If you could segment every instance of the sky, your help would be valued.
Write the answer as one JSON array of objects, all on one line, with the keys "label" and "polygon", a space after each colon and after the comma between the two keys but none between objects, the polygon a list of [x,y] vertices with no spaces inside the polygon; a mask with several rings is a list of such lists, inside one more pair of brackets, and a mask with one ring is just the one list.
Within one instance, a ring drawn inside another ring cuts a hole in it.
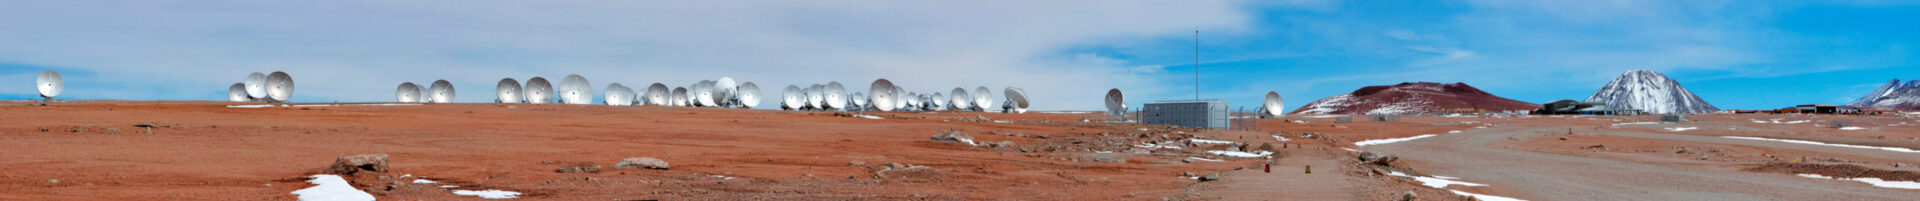
[{"label": "sky", "polygon": [[[293,75],[297,88],[292,102],[393,101],[393,89],[404,81],[424,85],[443,78],[455,84],[458,102],[492,102],[494,85],[503,78],[586,76],[599,92],[613,82],[641,89],[654,82],[678,87],[723,76],[760,85],[763,97],[777,97],[783,87],[840,82],[854,92],[865,92],[874,79],[885,78],[911,91],[927,93],[986,86],[999,98],[1007,86],[1027,90],[1035,110],[1099,110],[1106,89],[1120,88],[1133,108],[1150,101],[1195,99],[1196,50],[1199,98],[1224,100],[1251,110],[1269,90],[1285,97],[1288,109],[1367,86],[1415,82],[1463,82],[1499,96],[1530,102],[1585,98],[1619,74],[1640,68],[1663,73],[1721,109],[1771,109],[1805,103],[1848,103],[1892,79],[1919,79],[1920,3],[1908,1],[1361,1],[1313,0],[1249,1],[1219,0],[1155,1],[1062,0],[1056,1],[445,1],[441,0],[272,2],[250,1],[0,1],[0,80],[19,87],[0,87],[0,99],[21,100],[38,98],[31,84],[39,71],[58,70],[70,85],[59,99],[168,100],[224,100],[227,87],[253,72],[285,71]],[[778,107],[769,100],[761,108]]]}]

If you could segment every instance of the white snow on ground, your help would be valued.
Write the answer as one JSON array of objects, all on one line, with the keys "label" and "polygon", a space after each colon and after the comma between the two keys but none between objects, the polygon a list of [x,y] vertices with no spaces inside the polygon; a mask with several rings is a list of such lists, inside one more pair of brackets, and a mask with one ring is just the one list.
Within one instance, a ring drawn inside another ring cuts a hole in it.
[{"label": "white snow on ground", "polygon": [[1760,124],[1770,123],[1766,121],[1754,120],[1750,119],[1751,122],[1754,123],[1762,123]]},{"label": "white snow on ground", "polygon": [[1679,132],[1683,131],[1699,129],[1696,127],[1677,127],[1675,128],[1666,128],[1664,129],[1670,131],[1675,132]]},{"label": "white snow on ground", "polygon": [[1905,189],[1920,189],[1920,182],[1906,181],[1886,181],[1879,178],[1841,178],[1831,177],[1815,174],[1796,174],[1799,176],[1813,178],[1857,181],[1867,183],[1877,187]]},{"label": "white snow on ground", "polygon": [[712,175],[713,177],[720,178],[724,180],[731,180],[736,178],[737,177],[732,177],[721,175]]},{"label": "white snow on ground", "polygon": [[1449,190],[1452,192],[1459,195],[1471,196],[1479,200],[1484,201],[1527,201],[1525,200],[1507,197],[1494,196],[1490,195],[1478,194],[1471,193],[1455,190]]},{"label": "white snow on ground", "polygon": [[1354,143],[1357,146],[1363,146],[1385,144],[1392,143],[1401,142],[1419,139],[1428,137],[1437,136],[1434,134],[1427,134],[1423,135],[1415,136],[1411,137],[1401,138],[1383,139],[1367,140]]},{"label": "white snow on ground", "polygon": [[1460,133],[1464,131],[1455,130],[1451,130],[1453,131],[1448,131],[1448,133]]},{"label": "white snow on ground", "polygon": [[438,187],[443,188],[456,188],[460,186],[452,185],[443,185]]},{"label": "white snow on ground", "polygon": [[1858,145],[1842,144],[1833,144],[1811,141],[1799,140],[1777,139],[1754,137],[1732,136],[1722,136],[1726,138],[1756,140],[1773,141],[1791,143],[1806,144],[1841,147],[1868,149],[1874,149],[1899,152],[1914,153],[1920,153],[1920,152],[1912,149],[1895,147],[1882,147]]},{"label": "white snow on ground", "polygon": [[417,179],[413,181],[412,182],[412,183],[421,184],[428,184],[437,183],[437,182],[429,180],[423,179]]},{"label": "white snow on ground", "polygon": [[1341,149],[1352,152],[1360,152],[1360,151],[1355,149],[1349,148],[1343,148],[1345,147],[1341,148]]},{"label": "white snow on ground", "polygon": [[1243,157],[1250,158],[1259,157],[1263,157],[1271,155],[1273,153],[1266,151],[1261,151],[1254,153],[1235,151],[1215,150],[1207,151],[1207,152],[1218,155],[1228,156],[1235,157]]},{"label": "white snow on ground", "polygon": [[1012,123],[1012,121],[1004,120],[995,120],[992,122],[999,123]]},{"label": "white snow on ground", "polygon": [[1189,157],[1189,159],[1197,160],[1202,161],[1221,162],[1225,161],[1224,160],[1210,159],[1194,157]]},{"label": "white snow on ground", "polygon": [[1174,145],[1159,145],[1162,144],[1168,144],[1172,143],[1170,140],[1169,142],[1165,142],[1157,144],[1144,143],[1140,144],[1133,145],[1133,146],[1142,148],[1153,149],[1182,149],[1182,147]]},{"label": "white snow on ground", "polygon": [[1285,142],[1290,141],[1289,139],[1279,136],[1275,135],[1272,137],[1279,141]]},{"label": "white snow on ground", "polygon": [[1858,127],[1854,127],[1848,126],[1850,127],[1846,127],[1838,128],[1841,130],[1863,130],[1866,128]]},{"label": "white snow on ground", "polygon": [[1188,139],[1189,142],[1194,143],[1216,144],[1232,144],[1235,142],[1225,141],[1214,140],[1198,139]]},{"label": "white snow on ground", "polygon": [[1631,123],[1619,123],[1611,125],[1616,127],[1623,125],[1629,125],[1648,124],[1659,124],[1659,122],[1633,122]]},{"label": "white snow on ground", "polygon": [[471,190],[453,190],[452,193],[457,195],[472,196],[477,196],[486,199],[505,199],[518,198],[516,197],[522,193],[510,191],[494,190],[490,189],[488,190],[475,191]]},{"label": "white snow on ground", "polygon": [[1412,176],[1399,172],[1395,171],[1388,174],[1394,176],[1405,177],[1412,178],[1420,182],[1424,185],[1435,188],[1444,188],[1449,185],[1474,186],[1488,186],[1483,184],[1456,181],[1434,177]]},{"label": "white snow on ground", "polygon": [[853,115],[853,116],[861,118],[872,119],[885,119],[882,117],[875,116],[869,115]]},{"label": "white snow on ground", "polygon": [[313,175],[309,182],[317,185],[316,186],[294,191],[293,190],[292,194],[298,195],[298,200],[305,201],[372,201],[376,199],[372,195],[355,188],[340,176],[324,174]]}]

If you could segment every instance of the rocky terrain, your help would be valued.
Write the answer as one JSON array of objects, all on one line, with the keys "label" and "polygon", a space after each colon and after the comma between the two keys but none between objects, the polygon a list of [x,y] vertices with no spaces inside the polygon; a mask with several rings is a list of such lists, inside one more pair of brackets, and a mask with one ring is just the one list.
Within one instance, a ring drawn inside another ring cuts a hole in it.
[{"label": "rocky terrain", "polygon": [[1715,112],[1720,110],[1709,104],[1686,89],[1678,82],[1656,72],[1645,70],[1635,70],[1624,73],[1604,86],[1584,101],[1591,102],[1602,102],[1614,109],[1635,109],[1650,113],[1661,114],[1678,113],[1678,114]]}]

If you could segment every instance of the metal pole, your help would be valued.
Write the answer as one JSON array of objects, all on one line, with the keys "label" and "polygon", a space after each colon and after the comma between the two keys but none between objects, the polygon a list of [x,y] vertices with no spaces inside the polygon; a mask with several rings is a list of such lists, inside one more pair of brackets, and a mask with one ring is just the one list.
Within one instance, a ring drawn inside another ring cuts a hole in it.
[{"label": "metal pole", "polygon": [[1195,100],[1200,100],[1200,75],[1199,71],[1200,63],[1200,57],[1199,59],[1200,49],[1199,32],[1197,29],[1195,32],[1195,73],[1196,89]]}]

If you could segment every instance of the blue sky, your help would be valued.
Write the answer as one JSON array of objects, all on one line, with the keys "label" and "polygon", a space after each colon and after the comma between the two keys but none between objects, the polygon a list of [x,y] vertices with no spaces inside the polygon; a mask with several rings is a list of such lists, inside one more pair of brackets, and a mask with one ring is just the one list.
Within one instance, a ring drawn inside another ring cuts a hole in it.
[{"label": "blue sky", "polygon": [[304,2],[208,1],[0,1],[0,62],[0,79],[17,80],[18,87],[0,87],[0,99],[34,99],[31,81],[39,70],[59,70],[72,84],[62,99],[221,100],[227,87],[251,72],[288,71],[296,77],[296,102],[386,101],[400,82],[428,83],[440,78],[455,82],[460,102],[490,102],[493,83],[501,78],[557,77],[582,73],[600,87],[615,81],[633,87],[658,82],[678,86],[723,76],[757,83],[771,95],[784,86],[838,81],[860,92],[875,78],[887,78],[914,91],[943,92],[955,87],[1026,88],[1039,110],[1099,108],[1105,88],[1122,88],[1134,102],[1193,98],[1194,31],[1200,31],[1201,96],[1253,107],[1267,90],[1281,93],[1289,108],[1365,86],[1419,81],[1467,83],[1500,96],[1531,102],[1585,98],[1619,73],[1637,69],[1655,70],[1677,80],[1710,103],[1724,109],[1766,109],[1806,103],[1845,103],[1892,79],[1920,79],[1915,49],[1920,39],[1920,4],[1896,1],[1327,1],[972,1],[932,2],[868,1],[788,2],[740,1],[350,1]]}]

